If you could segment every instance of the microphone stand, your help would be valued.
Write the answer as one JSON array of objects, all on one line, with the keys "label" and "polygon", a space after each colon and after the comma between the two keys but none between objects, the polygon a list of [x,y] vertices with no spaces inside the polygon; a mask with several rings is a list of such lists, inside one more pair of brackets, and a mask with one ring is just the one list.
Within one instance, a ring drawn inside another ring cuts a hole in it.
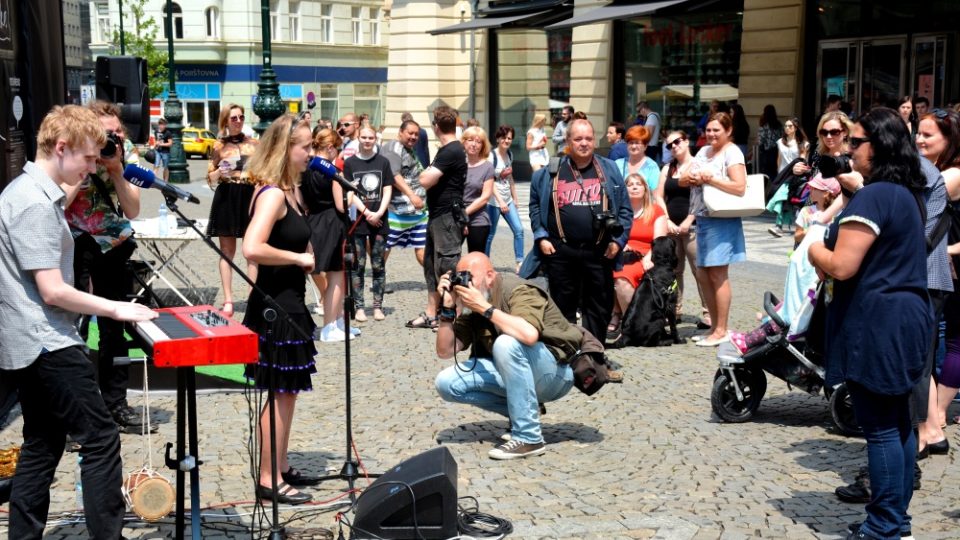
[{"label": "microphone stand", "polygon": [[[197,467],[201,462],[194,457],[198,454],[195,388],[195,372],[193,367],[178,368],[178,448],[176,461],[169,457],[172,444],[167,442],[166,464],[172,469],[177,470],[177,497],[176,540],[183,540],[183,518],[184,472],[189,470],[191,474],[191,504],[192,538],[200,538],[199,471]],[[304,340],[312,341],[313,337],[293,321],[289,313],[285,310],[228,257],[223,252],[205,233],[201,231],[193,220],[188,219],[178,207],[176,196],[164,192],[167,207],[182,219],[198,234],[200,239],[223,260],[255,291],[262,297],[266,306],[263,311],[263,318],[268,324],[266,347],[271,361],[275,361],[276,350],[270,340],[278,323],[288,325]],[[285,530],[279,523],[279,511],[277,469],[275,414],[275,381],[271,370],[268,386],[268,408],[270,416],[270,441],[272,484],[272,519],[269,539],[282,540],[285,536]],[[190,455],[184,455],[183,440],[183,398],[189,393],[188,419],[190,432]]]},{"label": "microphone stand", "polygon": [[[343,242],[343,258],[344,268],[343,277],[345,293],[343,303],[345,358],[345,418],[346,436],[345,461],[339,473],[320,477],[317,482],[323,482],[331,480],[343,480],[347,482],[351,503],[356,503],[355,483],[359,476],[359,461],[351,459],[354,449],[354,442],[352,428],[352,396],[351,373],[351,343],[350,322],[355,312],[356,305],[352,280],[350,274],[355,264],[355,231],[364,218],[360,214],[355,220],[351,220],[348,213],[350,207],[347,201],[348,190],[343,190],[343,207],[345,211],[341,218],[345,225],[346,233]],[[382,475],[365,473],[367,477],[375,478]]]}]

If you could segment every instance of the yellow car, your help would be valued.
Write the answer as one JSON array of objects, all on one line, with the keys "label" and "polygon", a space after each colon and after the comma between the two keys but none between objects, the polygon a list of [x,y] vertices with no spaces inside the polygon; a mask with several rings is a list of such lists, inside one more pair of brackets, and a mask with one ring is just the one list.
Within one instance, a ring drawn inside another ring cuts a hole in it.
[{"label": "yellow car", "polygon": [[182,140],[184,152],[187,158],[196,155],[206,158],[211,157],[213,147],[217,137],[211,131],[190,127],[186,127],[182,129]]}]

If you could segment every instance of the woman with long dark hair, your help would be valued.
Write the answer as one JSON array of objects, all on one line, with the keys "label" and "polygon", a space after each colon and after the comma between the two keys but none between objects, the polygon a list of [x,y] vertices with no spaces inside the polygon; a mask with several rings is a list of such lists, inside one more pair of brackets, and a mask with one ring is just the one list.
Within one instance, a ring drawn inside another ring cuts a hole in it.
[{"label": "woman with long dark hair", "polygon": [[732,121],[732,142],[740,149],[745,157],[749,154],[748,146],[750,134],[750,129],[743,107],[738,104],[733,104],[730,108],[730,114]]},{"label": "woman with long dark hair", "polygon": [[778,118],[776,109],[771,103],[764,107],[763,112],[759,120],[758,141],[759,159],[759,173],[767,175],[768,178],[773,179],[777,173],[778,141],[783,135],[783,126]]},{"label": "woman with long dark hair", "polygon": [[827,385],[847,384],[855,414],[866,438],[871,495],[866,521],[852,527],[852,538],[896,538],[909,531],[908,507],[911,499],[917,443],[911,417],[911,390],[920,381],[934,323],[927,285],[923,190],[926,184],[915,144],[899,114],[888,108],[876,108],[863,115],[854,126],[849,137],[854,172],[837,176],[842,184],[860,186],[829,229],[824,242],[813,243],[809,249],[810,262],[826,276],[826,345]]},{"label": "woman with long dark hair", "polygon": [[898,107],[897,110],[901,119],[902,119],[907,126],[909,133],[915,133],[917,125],[917,117],[915,113],[911,96],[907,95],[900,98],[897,102]]}]

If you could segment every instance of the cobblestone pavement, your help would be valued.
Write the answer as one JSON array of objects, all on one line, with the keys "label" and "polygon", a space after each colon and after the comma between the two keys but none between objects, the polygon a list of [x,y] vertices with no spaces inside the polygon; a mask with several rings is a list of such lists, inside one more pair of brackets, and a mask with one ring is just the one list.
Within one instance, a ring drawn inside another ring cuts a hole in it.
[{"label": "cobblestone pavement", "polygon": [[[367,471],[380,471],[440,444],[450,449],[458,465],[458,496],[476,496],[481,511],[512,520],[515,538],[665,539],[842,538],[847,524],[863,518],[863,506],[840,503],[832,493],[836,486],[849,483],[865,460],[864,441],[835,433],[824,397],[806,395],[769,376],[769,390],[754,420],[743,424],[724,424],[711,419],[709,396],[716,363],[713,350],[684,345],[652,349],[631,348],[610,353],[624,367],[625,381],[588,398],[574,390],[562,400],[548,404],[543,424],[548,451],[543,456],[508,462],[491,461],[486,454],[507,426],[506,420],[469,407],[441,402],[433,388],[434,376],[449,363],[435,358],[431,331],[405,329],[402,323],[418,314],[425,299],[420,270],[410,252],[393,253],[388,265],[387,320],[363,325],[363,335],[352,343],[353,424],[356,444]],[[200,499],[204,509],[204,538],[249,538],[237,526],[250,524],[252,483],[246,447],[249,409],[242,393],[199,394]],[[290,443],[293,465],[312,474],[339,470],[345,459],[344,344],[321,344],[314,390],[300,398]],[[746,221],[749,261],[731,268],[734,296],[733,327],[752,328],[763,290],[781,291],[789,240],[774,239],[765,232],[770,222],[760,218]],[[955,453],[922,461],[923,484],[911,503],[916,538],[960,538],[960,476]],[[64,514],[75,510],[74,459],[70,454],[61,461],[51,492],[51,521],[47,538],[84,538],[83,526]],[[152,440],[153,461],[160,464],[164,443],[175,440],[175,397],[152,392],[153,417],[162,424]],[[302,518],[286,526],[291,538],[324,538],[323,529],[336,529],[333,512],[300,513],[284,507],[280,519]],[[136,539],[173,537],[173,516],[153,525],[133,518],[123,534]],[[187,255],[212,288],[218,283],[214,260],[203,245],[191,245]],[[122,435],[125,471],[134,471],[145,459],[142,436]],[[502,224],[494,247],[494,263],[504,272],[511,268],[510,232]],[[0,432],[0,448],[18,443],[21,423],[15,413]],[[344,482],[329,482],[310,490],[320,502],[340,496]],[[185,206],[192,217],[204,217],[211,195],[203,184],[187,186],[204,198],[201,207]],[[681,333],[690,337],[699,306],[688,299]],[[144,195],[144,215],[155,215],[159,199],[154,191]],[[947,429],[952,445],[960,445],[956,426]],[[247,295],[237,279],[237,299]],[[201,161],[190,161],[197,178]]]}]

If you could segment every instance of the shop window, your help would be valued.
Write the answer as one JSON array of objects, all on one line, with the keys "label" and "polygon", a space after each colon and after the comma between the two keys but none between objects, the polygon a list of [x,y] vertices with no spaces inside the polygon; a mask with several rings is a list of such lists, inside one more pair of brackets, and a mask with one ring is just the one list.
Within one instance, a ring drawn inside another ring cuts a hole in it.
[{"label": "shop window", "polygon": [[321,15],[320,22],[321,43],[334,43],[333,30],[333,8],[332,4],[321,4],[320,9]]},{"label": "shop window", "polygon": [[206,33],[207,38],[214,39],[219,39],[220,35],[220,29],[219,10],[215,7],[208,7],[205,11]]},{"label": "shop window", "polygon": [[[171,10],[172,18],[173,34],[175,39],[183,39],[184,35],[183,24],[183,16],[182,9],[178,3],[169,4]],[[164,39],[168,39],[169,37],[166,23],[162,22]],[[163,14],[165,21],[168,15],[168,5],[165,3],[163,10]]]},{"label": "shop window", "polygon": [[335,122],[339,118],[338,109],[338,86],[335,84],[321,84],[320,89],[318,103],[320,111],[320,118],[327,118],[331,119]]},{"label": "shop window", "polygon": [[370,122],[371,126],[376,127],[381,125],[383,116],[382,111],[381,85],[364,85],[358,84],[354,86],[354,109],[357,115],[365,113],[369,115]]}]

